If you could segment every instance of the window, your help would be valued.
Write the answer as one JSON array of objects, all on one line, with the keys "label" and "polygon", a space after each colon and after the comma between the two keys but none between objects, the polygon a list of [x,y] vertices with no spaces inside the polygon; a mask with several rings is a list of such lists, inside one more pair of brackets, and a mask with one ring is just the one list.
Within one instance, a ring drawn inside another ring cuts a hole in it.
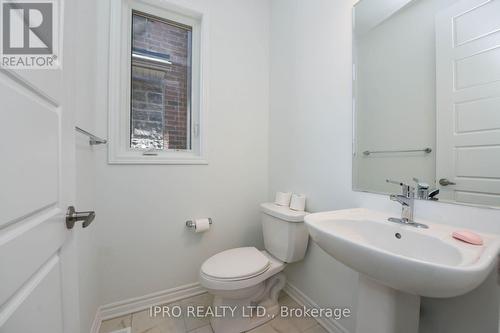
[{"label": "window", "polygon": [[191,27],[185,26],[154,18],[139,12],[132,12],[132,37],[131,96],[131,120],[130,147],[134,149],[161,150],[175,149],[184,150],[190,149],[191,133],[190,128],[190,89],[191,67]]},{"label": "window", "polygon": [[[170,11],[162,1],[157,7],[137,1],[114,0],[114,5],[122,8],[112,9],[113,13],[125,13],[112,19],[111,40],[115,42],[110,51],[110,109],[109,126],[110,134],[109,163],[199,164],[206,164],[203,154],[204,134],[202,123],[201,40],[201,15],[185,14],[178,10]],[[118,63],[114,59],[122,59]]]}]

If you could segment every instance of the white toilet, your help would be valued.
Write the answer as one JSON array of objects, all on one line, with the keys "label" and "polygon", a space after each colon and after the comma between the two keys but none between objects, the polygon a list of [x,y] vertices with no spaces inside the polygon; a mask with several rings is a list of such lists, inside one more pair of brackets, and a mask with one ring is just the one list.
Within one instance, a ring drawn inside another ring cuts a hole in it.
[{"label": "white toilet", "polygon": [[[285,274],[281,273],[287,263],[295,262],[303,259],[306,251],[308,240],[308,232],[304,223],[304,216],[308,213],[291,210],[287,207],[279,206],[273,203],[261,203],[262,222],[265,250],[261,251],[253,247],[235,248],[221,252],[211,257],[204,262],[200,270],[200,282],[214,297],[213,306],[219,309],[238,307],[233,317],[230,311],[226,311],[226,316],[215,316],[211,318],[212,327],[215,333],[234,333],[247,331],[266,322],[279,312],[278,297],[286,282]],[[266,316],[257,315],[255,311],[251,317],[249,309],[254,305],[264,306],[266,310]]]}]

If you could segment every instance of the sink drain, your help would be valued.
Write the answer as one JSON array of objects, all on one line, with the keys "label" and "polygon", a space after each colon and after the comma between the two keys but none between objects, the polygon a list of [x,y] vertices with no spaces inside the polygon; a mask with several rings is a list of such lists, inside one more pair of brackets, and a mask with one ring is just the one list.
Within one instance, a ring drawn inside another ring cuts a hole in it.
[{"label": "sink drain", "polygon": [[401,239],[402,235],[400,233],[396,233],[395,236],[397,239]]}]

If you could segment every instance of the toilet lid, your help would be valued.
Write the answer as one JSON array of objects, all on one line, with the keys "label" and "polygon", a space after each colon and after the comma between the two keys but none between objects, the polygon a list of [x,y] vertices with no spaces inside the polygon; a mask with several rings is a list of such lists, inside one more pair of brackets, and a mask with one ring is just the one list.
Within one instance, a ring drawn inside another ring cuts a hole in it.
[{"label": "toilet lid", "polygon": [[269,268],[270,262],[268,258],[257,249],[254,247],[243,247],[227,250],[219,253],[211,257],[205,261],[201,268],[201,272],[206,275],[215,279],[234,280],[239,280],[253,277],[261,274]]}]

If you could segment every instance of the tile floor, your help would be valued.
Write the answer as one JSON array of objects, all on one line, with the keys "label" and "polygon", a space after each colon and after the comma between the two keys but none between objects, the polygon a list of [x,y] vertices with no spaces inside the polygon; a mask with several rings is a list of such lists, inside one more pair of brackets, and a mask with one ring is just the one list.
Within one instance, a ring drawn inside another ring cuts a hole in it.
[{"label": "tile floor", "polygon": [[[99,333],[111,333],[118,330],[130,327],[132,333],[214,333],[207,318],[192,318],[188,317],[180,318],[162,317],[164,316],[152,317],[149,316],[149,310],[145,310],[105,321],[102,322]],[[326,333],[327,331],[318,324],[317,321],[311,318],[284,318],[278,317],[253,330],[248,333]],[[169,304],[184,307],[191,305],[196,305],[209,306],[212,302],[212,296],[207,293]],[[281,305],[285,305],[289,307],[298,307],[300,306],[282,291],[279,301]]]}]

